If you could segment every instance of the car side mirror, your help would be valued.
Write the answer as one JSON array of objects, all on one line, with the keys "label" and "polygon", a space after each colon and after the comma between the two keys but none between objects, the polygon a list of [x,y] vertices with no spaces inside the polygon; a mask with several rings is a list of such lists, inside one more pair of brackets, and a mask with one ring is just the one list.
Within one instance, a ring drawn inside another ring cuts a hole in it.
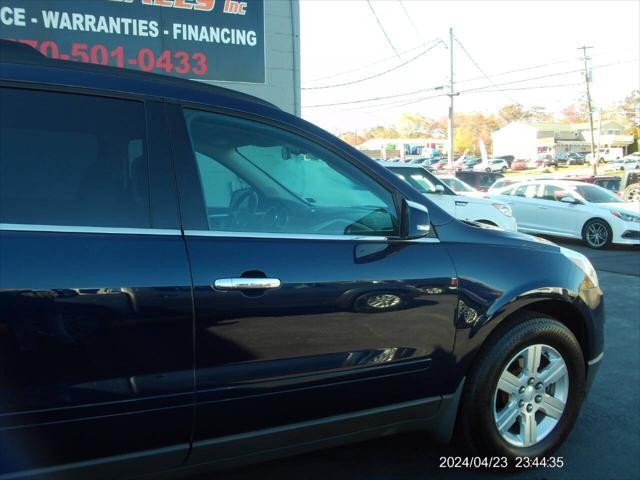
[{"label": "car side mirror", "polygon": [[423,205],[405,199],[403,202],[402,215],[403,213],[402,232],[402,237],[406,239],[411,239],[420,238],[429,235],[431,231],[430,216],[427,208]]},{"label": "car side mirror", "polygon": [[574,204],[578,204],[579,202],[578,200],[571,196],[565,196],[561,198],[560,201],[564,203]]},{"label": "car side mirror", "polygon": [[435,193],[437,194],[441,194],[445,192],[445,190],[443,186],[441,185],[435,185]]}]

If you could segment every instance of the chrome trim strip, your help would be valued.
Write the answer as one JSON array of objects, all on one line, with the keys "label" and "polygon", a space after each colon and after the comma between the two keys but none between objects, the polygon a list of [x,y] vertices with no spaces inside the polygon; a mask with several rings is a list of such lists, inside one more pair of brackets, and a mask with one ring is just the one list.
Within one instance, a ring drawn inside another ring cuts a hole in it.
[{"label": "chrome trim strip", "polygon": [[63,233],[79,233],[102,234],[142,235],[154,235],[177,236],[181,236],[181,230],[177,229],[130,228],[108,227],[80,226],[21,224],[12,224],[0,223],[0,231],[44,232]]},{"label": "chrome trim strip", "polygon": [[[395,242],[440,243],[438,238],[426,237],[408,240],[396,239],[391,239],[387,237],[350,235],[295,234],[279,233],[245,232],[228,231],[186,230],[185,236],[232,238],[281,239],[310,240],[357,241]],[[178,229],[129,228],[109,227],[79,226],[0,223],[0,231],[44,232],[61,233],[76,233],[134,235],[152,235],[179,236],[183,233]]]},{"label": "chrome trim strip", "polygon": [[376,236],[342,235],[304,234],[275,233],[255,232],[223,231],[195,230],[185,230],[185,236],[206,237],[231,238],[273,239],[312,240],[352,241],[395,242],[440,243],[438,238],[423,237],[416,239],[405,240],[401,239],[392,239],[388,237]]},{"label": "chrome trim strip", "polygon": [[265,239],[269,238],[276,239],[320,240],[334,240],[343,241],[347,240],[368,241],[376,241],[385,242],[389,240],[388,237],[376,236],[342,235],[303,234],[256,232],[228,231],[191,230],[185,230],[185,235],[188,236],[214,237],[233,238],[237,237]]}]

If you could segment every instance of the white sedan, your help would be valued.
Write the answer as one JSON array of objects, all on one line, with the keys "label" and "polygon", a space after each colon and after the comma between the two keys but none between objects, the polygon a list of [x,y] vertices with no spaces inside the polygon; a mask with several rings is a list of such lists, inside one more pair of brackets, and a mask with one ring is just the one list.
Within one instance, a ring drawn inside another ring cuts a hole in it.
[{"label": "white sedan", "polygon": [[526,232],[582,239],[590,248],[603,248],[612,243],[640,245],[640,204],[623,201],[612,192],[596,185],[574,181],[549,181],[532,181],[514,185],[491,197],[509,204],[518,223],[518,230]]},{"label": "white sedan", "polygon": [[604,172],[613,171],[623,170],[623,171],[640,169],[640,161],[637,157],[633,156],[629,156],[629,158],[624,158],[611,163],[606,166],[603,170]]},{"label": "white sedan", "polygon": [[488,159],[488,162],[481,162],[473,166],[474,171],[499,172],[505,173],[509,167],[507,162],[503,159]]},{"label": "white sedan", "polygon": [[512,231],[517,231],[517,224],[508,205],[502,202],[482,198],[458,195],[437,177],[422,167],[409,164],[401,164],[380,162],[400,178],[408,183],[452,216],[461,220],[479,223]]}]

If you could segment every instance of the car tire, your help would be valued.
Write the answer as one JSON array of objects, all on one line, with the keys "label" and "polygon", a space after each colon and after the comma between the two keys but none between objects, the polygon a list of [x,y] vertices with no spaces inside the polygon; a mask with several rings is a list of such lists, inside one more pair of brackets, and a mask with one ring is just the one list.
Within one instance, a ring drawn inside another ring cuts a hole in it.
[{"label": "car tire", "polygon": [[507,171],[507,167],[503,166],[501,169],[501,172],[504,173]]},{"label": "car tire", "polygon": [[640,201],[640,183],[636,183],[630,185],[626,187],[622,195],[623,200],[628,201],[626,202]]},{"label": "car tire", "polygon": [[487,168],[484,170],[488,173],[490,173],[491,172],[491,168]]},{"label": "car tire", "polygon": [[582,230],[582,237],[586,245],[594,249],[602,249],[607,247],[611,243],[612,237],[612,230],[608,223],[604,219],[595,218],[586,222]]},{"label": "car tire", "polygon": [[[456,426],[456,439],[472,454],[501,457],[508,457],[511,467],[516,457],[548,457],[562,444],[574,425],[585,394],[585,364],[580,344],[568,328],[551,317],[535,312],[522,312],[492,336],[480,352],[466,381],[461,400]],[[523,354],[533,359],[539,351],[540,366],[532,376],[527,370]],[[507,385],[512,394],[508,395],[501,385]],[[551,376],[563,375],[553,382]],[[508,383],[514,379],[518,380],[516,384]],[[519,365],[520,373],[515,369]]]}]

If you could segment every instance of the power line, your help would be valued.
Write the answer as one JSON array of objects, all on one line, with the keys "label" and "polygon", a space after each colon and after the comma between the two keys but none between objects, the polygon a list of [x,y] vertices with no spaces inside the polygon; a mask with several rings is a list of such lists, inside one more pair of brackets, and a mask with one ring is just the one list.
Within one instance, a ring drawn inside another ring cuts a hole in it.
[{"label": "power line", "polygon": [[[491,93],[497,91],[499,87],[559,76],[582,71],[582,69],[561,72],[557,72],[549,74],[506,82],[492,84],[459,91],[459,93]],[[440,86],[427,89],[423,89],[391,95],[349,101],[303,106],[303,108],[316,108],[359,104],[402,97],[444,89]],[[371,107],[398,105],[398,107],[417,103],[425,100],[444,96],[439,94],[422,97],[417,97],[413,99],[407,99],[397,102],[389,102],[372,105],[358,106],[352,109],[372,108]],[[547,88],[556,88],[580,85],[581,84],[558,84],[554,85],[538,85],[519,87],[500,90],[533,90]],[[598,65],[590,68],[604,68],[616,65],[638,61],[638,59],[630,59],[628,60]]]},{"label": "power line", "polygon": [[359,79],[347,82],[336,84],[330,85],[326,85],[311,87],[303,87],[302,90],[313,90],[326,89],[340,87],[359,83],[376,78],[389,73],[403,67],[412,62],[423,56],[441,43],[443,42],[439,38],[436,43],[431,46],[427,49],[423,51],[411,58],[393,67],[378,73],[370,75],[366,77]]},{"label": "power line", "polygon": [[399,0],[399,2],[400,6],[403,11],[405,16],[411,25],[418,38],[423,42],[422,37],[420,33],[406,9],[402,0]]},{"label": "power line", "polygon": [[[457,37],[455,39],[458,44],[465,54],[482,75],[495,87],[495,83],[483,69],[479,65],[466,49]],[[503,92],[504,96],[519,106],[529,111],[534,111],[526,107],[509,95]]]},{"label": "power line", "polygon": [[[352,69],[346,70],[328,75],[323,76],[308,80],[305,80],[305,84],[314,83],[318,81],[345,75],[356,72],[368,69],[372,66],[387,62],[391,60],[398,58],[395,55],[374,61],[367,64]],[[438,40],[437,38],[420,44],[405,50],[400,51],[401,54],[409,53],[424,47]]]},{"label": "power line", "polygon": [[[583,69],[576,69],[568,71],[552,73],[529,78],[510,81],[491,85],[472,88],[460,91],[460,93],[464,93],[486,89],[492,87],[490,86],[498,87],[520,83],[523,83],[535,80],[560,76],[583,71]],[[594,66],[591,69],[608,67],[628,63],[637,62],[638,58]]]},{"label": "power line", "polygon": [[[373,108],[384,106],[393,108],[393,107],[397,108],[421,102],[426,100],[443,97],[447,95],[432,95],[434,96],[420,97],[399,102],[390,102],[372,105],[359,106],[349,109],[344,109],[348,111],[364,109],[375,107]],[[571,84],[545,85],[517,88],[517,90],[529,90],[536,89],[557,88],[582,85],[579,83],[573,83]],[[491,93],[503,90],[482,90],[480,91],[468,92],[471,93]],[[381,110],[373,110],[369,113],[375,113]],[[533,110],[537,113],[539,112]]]},{"label": "power line", "polygon": [[465,93],[490,93],[494,92],[517,91],[537,89],[555,88],[568,87],[572,87],[582,85],[582,83],[566,83],[564,84],[546,85],[542,85],[526,87],[519,87],[503,89],[498,89],[492,90],[488,89],[475,91],[469,91]]},{"label": "power line", "polygon": [[[574,58],[568,59],[559,61],[540,64],[535,65],[497,73],[493,74],[493,77],[502,76],[532,70],[543,68],[560,64],[574,62],[578,61]],[[483,75],[481,76],[460,80],[456,83],[467,83],[472,82],[478,80],[484,79],[486,77]]]},{"label": "power line", "polygon": [[367,3],[372,13],[373,14],[380,29],[384,35],[389,45],[399,59],[401,58],[398,52],[393,44],[390,39],[384,28],[375,11],[370,1],[371,0],[367,0]]},{"label": "power line", "polygon": [[[560,60],[552,62],[544,63],[535,65],[502,72],[496,73],[492,75],[494,78],[498,76],[502,76],[520,72],[543,68],[566,63],[576,62],[580,60],[575,58]],[[485,78],[484,76],[479,76],[477,77],[469,78],[457,81],[456,83],[467,83],[471,82]],[[604,54],[593,55],[596,56],[604,56]]]},{"label": "power line", "polygon": [[419,93],[424,93],[428,91],[434,91],[444,88],[439,86],[428,89],[424,89],[416,90],[409,92],[385,96],[374,97],[365,99],[361,99],[327,104],[308,105],[303,108],[315,108],[324,107],[345,105],[350,104],[356,104],[363,103],[380,100],[384,100],[392,98],[396,98],[413,95]]}]

